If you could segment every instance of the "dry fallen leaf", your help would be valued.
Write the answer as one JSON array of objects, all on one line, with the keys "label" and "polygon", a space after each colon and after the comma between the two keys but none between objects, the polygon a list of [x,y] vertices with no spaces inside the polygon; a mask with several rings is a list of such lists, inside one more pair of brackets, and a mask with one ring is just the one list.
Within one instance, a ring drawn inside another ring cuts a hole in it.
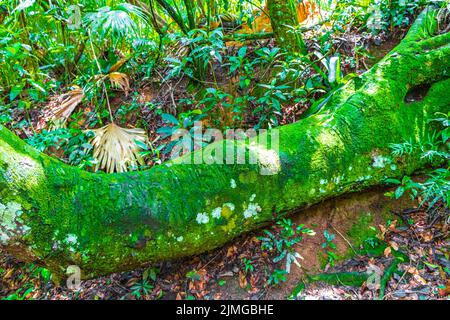
[{"label": "dry fallen leaf", "polygon": [[82,88],[78,86],[74,85],[70,91],[66,93],[60,95],[55,98],[47,105],[43,111],[43,117],[42,121],[37,124],[37,129],[40,130],[46,127],[47,123],[50,123],[52,126],[57,128],[63,126],[67,120],[71,115],[75,109],[80,103],[84,96],[84,92]]},{"label": "dry fallen leaf", "polygon": [[393,220],[395,221],[392,221],[388,228],[390,231],[395,231],[396,229],[397,220]]},{"label": "dry fallen leaf", "polygon": [[115,72],[123,66],[127,61],[127,59],[125,58],[123,58],[119,60],[109,69],[110,74],[111,72]]},{"label": "dry fallen leaf", "polygon": [[433,233],[430,231],[426,231],[421,233],[420,232],[420,236],[424,241],[425,242],[431,242],[433,239]]},{"label": "dry fallen leaf", "polygon": [[125,95],[127,96],[130,89],[129,77],[126,74],[117,72],[112,72],[108,74],[108,76],[112,86],[121,90],[124,91]]},{"label": "dry fallen leaf", "polygon": [[384,256],[387,257],[391,254],[391,246],[390,248],[389,246],[385,248],[384,252]]},{"label": "dry fallen leaf", "polygon": [[247,280],[245,275],[240,271],[239,272],[239,284],[241,288],[245,289],[247,286]]},{"label": "dry fallen leaf", "polygon": [[380,224],[379,225],[379,226],[381,233],[377,234],[377,236],[380,240],[384,240],[385,235],[387,231],[387,229],[384,225]]},{"label": "dry fallen leaf", "polygon": [[427,284],[427,282],[424,278],[419,275],[415,275],[413,276],[415,280],[423,285]]},{"label": "dry fallen leaf", "polygon": [[447,280],[447,282],[444,289],[440,288],[439,287],[438,292],[441,297],[446,297],[450,295],[450,280]]},{"label": "dry fallen leaf", "polygon": [[234,246],[230,246],[227,251],[227,257],[231,257],[235,254],[236,250],[236,247]]},{"label": "dry fallen leaf", "polygon": [[409,266],[407,270],[407,272],[413,275],[418,274],[419,274],[418,270],[414,267],[413,266]]},{"label": "dry fallen leaf", "polygon": [[397,243],[393,241],[389,241],[388,244],[389,242],[390,247],[396,251],[398,251],[399,247]]}]

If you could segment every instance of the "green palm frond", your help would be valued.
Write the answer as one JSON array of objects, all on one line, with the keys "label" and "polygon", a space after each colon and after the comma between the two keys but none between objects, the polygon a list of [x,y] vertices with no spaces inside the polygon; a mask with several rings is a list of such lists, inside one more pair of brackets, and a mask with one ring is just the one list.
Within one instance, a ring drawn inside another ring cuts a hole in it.
[{"label": "green palm frond", "polygon": [[122,3],[111,7],[105,6],[100,8],[93,12],[87,13],[83,18],[84,24],[97,32],[102,39],[109,35],[118,38],[123,38],[129,35],[137,35],[138,31],[138,22],[145,24],[147,24],[147,20],[146,16],[140,8],[128,3]]}]

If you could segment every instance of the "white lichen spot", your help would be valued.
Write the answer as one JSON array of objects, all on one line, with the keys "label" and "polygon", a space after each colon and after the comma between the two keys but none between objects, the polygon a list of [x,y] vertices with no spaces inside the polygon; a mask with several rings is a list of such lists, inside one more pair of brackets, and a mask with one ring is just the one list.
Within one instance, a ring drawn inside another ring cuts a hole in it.
[{"label": "white lichen spot", "polygon": [[212,212],[212,217],[218,219],[221,217],[222,208],[220,207],[215,208]]},{"label": "white lichen spot", "polygon": [[10,239],[13,234],[25,234],[30,228],[26,226],[21,223],[20,217],[22,213],[22,207],[20,203],[14,202],[9,202],[5,204],[0,203],[0,243],[5,243]]},{"label": "white lichen spot", "polygon": [[179,242],[182,242],[184,239],[184,237],[182,236],[180,236],[175,239]]},{"label": "white lichen spot", "polygon": [[198,213],[196,219],[197,223],[200,224],[205,224],[209,222],[209,218],[207,213]]},{"label": "white lichen spot", "polygon": [[375,168],[383,168],[392,161],[389,158],[377,155],[373,157],[373,161],[372,166]]},{"label": "white lichen spot", "polygon": [[61,242],[58,240],[56,241],[54,241],[52,245],[52,249],[53,251],[57,251],[61,246]]},{"label": "white lichen spot", "polygon": [[252,194],[249,199],[252,203],[255,199],[256,198],[256,194]]},{"label": "white lichen spot", "polygon": [[396,171],[397,169],[397,165],[395,164],[391,164],[390,168],[391,168],[392,171]]},{"label": "white lichen spot", "polygon": [[320,193],[324,193],[327,191],[325,189],[321,188],[319,190]]},{"label": "white lichen spot", "polygon": [[68,244],[76,245],[78,242],[77,236],[73,234],[68,234],[64,241]]},{"label": "white lichen spot", "polygon": [[316,190],[314,188],[310,190],[309,193],[311,195],[315,194]]},{"label": "white lichen spot", "polygon": [[233,178],[232,180],[231,178],[230,183],[231,188],[235,189],[237,186],[236,182]]},{"label": "white lichen spot", "polygon": [[353,167],[351,166],[349,166],[348,170],[351,171],[353,170]]},{"label": "white lichen spot", "polygon": [[320,182],[321,185],[323,185],[327,183],[327,180],[323,179],[321,179]]},{"label": "white lichen spot", "polygon": [[362,176],[357,179],[358,182],[361,182],[369,180],[372,178],[372,175],[365,175],[367,176]]},{"label": "white lichen spot", "polygon": [[232,211],[236,210],[235,209],[235,205],[232,203],[225,203],[224,206],[226,206]]},{"label": "white lichen spot", "polygon": [[259,211],[260,212],[262,210],[258,203],[249,203],[248,207],[247,208],[244,212],[244,216],[246,219],[257,215]]},{"label": "white lichen spot", "polygon": [[64,240],[63,242],[67,245],[70,252],[75,252],[77,248],[79,243],[78,244],[78,239],[76,235],[72,234],[68,234]]}]

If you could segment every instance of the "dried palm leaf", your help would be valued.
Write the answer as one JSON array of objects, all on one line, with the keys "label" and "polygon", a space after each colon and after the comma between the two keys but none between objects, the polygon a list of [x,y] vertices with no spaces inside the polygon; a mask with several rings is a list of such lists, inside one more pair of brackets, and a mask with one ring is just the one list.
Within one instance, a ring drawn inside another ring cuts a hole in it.
[{"label": "dried palm leaf", "polygon": [[111,67],[109,70],[110,74],[112,72],[115,72],[120,68],[126,63],[128,59],[124,58],[122,58],[119,60],[113,65]]},{"label": "dried palm leaf", "polygon": [[52,100],[43,111],[43,121],[38,124],[38,129],[43,129],[47,123],[51,123],[50,127],[59,127],[63,126],[74,110],[82,100],[84,96],[84,90],[78,86],[73,86],[71,91],[61,95]]},{"label": "dried palm leaf", "polygon": [[112,86],[117,88],[125,92],[127,96],[130,89],[129,78],[126,74],[118,72],[112,72],[108,74],[108,76]]},{"label": "dried palm leaf", "polygon": [[84,96],[84,92],[83,89],[78,86],[74,86],[74,89],[65,94],[64,93],[61,97],[62,103],[61,101],[60,107],[53,111],[56,118],[65,119],[67,119],[71,115],[75,108],[82,100]]},{"label": "dried palm leaf", "polygon": [[147,137],[145,131],[137,128],[133,129],[122,128],[111,122],[110,124],[98,129],[93,130],[95,135],[91,142],[93,146],[94,150],[93,156],[98,160],[97,169],[102,169],[109,173],[116,172],[123,172],[127,171],[129,165],[134,166],[138,164],[144,165],[143,159],[139,153],[142,150],[137,143],[147,145]]}]

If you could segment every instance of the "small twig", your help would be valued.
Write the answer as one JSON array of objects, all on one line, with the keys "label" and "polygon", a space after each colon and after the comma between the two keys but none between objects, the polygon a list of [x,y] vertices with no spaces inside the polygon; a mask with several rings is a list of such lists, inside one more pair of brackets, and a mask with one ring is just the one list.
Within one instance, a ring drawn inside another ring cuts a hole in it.
[{"label": "small twig", "polygon": [[333,230],[341,236],[347,243],[356,255],[358,255],[357,251],[356,251],[351,243],[347,240],[343,234],[332,225],[330,224]]},{"label": "small twig", "polygon": [[[103,79],[101,79],[103,87],[105,94],[106,99],[109,112],[110,118],[111,123],[115,123],[114,122],[113,116],[111,108],[107,91],[106,86],[104,83],[104,76]],[[92,41],[90,30],[88,30],[88,33],[91,47],[95,62],[96,62],[100,74],[102,74],[102,72],[100,64],[96,55],[95,52]]]},{"label": "small twig", "polygon": [[200,268],[199,269],[199,270],[202,269],[206,268],[209,264],[217,258],[222,252],[220,250],[217,254],[204,265]]}]

